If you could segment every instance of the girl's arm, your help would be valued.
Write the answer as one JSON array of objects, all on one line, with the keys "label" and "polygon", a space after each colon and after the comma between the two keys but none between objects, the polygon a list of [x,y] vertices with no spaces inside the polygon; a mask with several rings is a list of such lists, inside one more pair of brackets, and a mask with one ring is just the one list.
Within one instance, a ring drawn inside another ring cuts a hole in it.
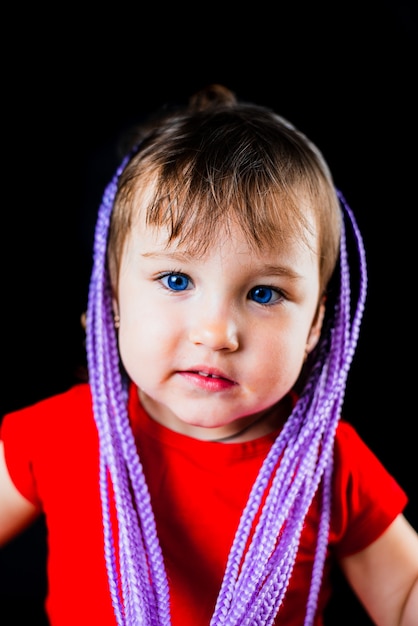
[{"label": "girl's arm", "polygon": [[342,559],[340,565],[348,581],[373,621],[377,626],[418,626],[418,534],[403,515],[399,515],[384,533],[368,547],[360,552]]},{"label": "girl's arm", "polygon": [[6,464],[4,455],[3,442],[0,440],[0,546],[4,545],[7,541],[16,535],[30,524],[38,516],[39,512],[35,505],[24,498],[16,488],[13,483],[9,475]]}]

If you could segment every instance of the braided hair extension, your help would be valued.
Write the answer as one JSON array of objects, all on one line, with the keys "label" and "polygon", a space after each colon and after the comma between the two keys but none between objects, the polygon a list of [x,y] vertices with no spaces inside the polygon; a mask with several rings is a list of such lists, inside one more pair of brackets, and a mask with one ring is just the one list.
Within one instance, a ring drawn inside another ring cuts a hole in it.
[{"label": "braided hair extension", "polygon": [[[314,620],[326,553],[330,519],[334,439],[343,401],[348,373],[357,343],[366,294],[367,279],[365,253],[362,238],[353,214],[341,193],[337,191],[343,217],[340,247],[338,297],[318,345],[312,354],[311,370],[298,400],[266,458],[255,482],[240,521],[230,553],[217,602],[210,626],[272,625],[284,599],[296,558],[305,517],[320,485],[322,489],[322,511],[319,525],[316,551],[304,625],[310,626]],[[86,347],[94,414],[99,435],[100,455],[100,490],[102,502],[105,558],[113,607],[118,626],[170,626],[169,588],[148,489],[128,416],[128,381],[121,373],[116,334],[114,330],[110,281],[106,260],[108,230],[119,178],[129,160],[125,158],[105,191],[99,210],[95,233],[93,266],[88,297]],[[346,225],[351,227],[358,257],[359,276],[358,293],[354,306],[352,300]],[[117,519],[117,534],[111,520],[110,492],[114,495]],[[256,526],[254,519],[262,509]]]},{"label": "braided hair extension", "polygon": [[[113,326],[110,283],[106,267],[107,235],[118,179],[126,164],[126,158],[105,191],[98,217],[95,234],[94,259],[88,302],[86,346],[94,409],[100,441],[100,489],[103,511],[105,556],[111,595],[117,623],[121,625],[140,624],[158,626],[170,623],[168,600],[168,586],[148,491],[129,421],[127,410],[128,388],[120,373],[117,341]],[[116,560],[109,501],[109,479],[115,498],[118,526],[119,567]]]},{"label": "braided hair extension", "polygon": [[[296,556],[304,520],[321,480],[323,481],[323,504],[314,566],[305,622],[305,626],[313,624],[327,546],[331,501],[332,454],[335,433],[343,400],[347,376],[357,341],[365,301],[367,280],[364,245],[354,217],[340,192],[340,202],[353,229],[360,261],[360,276],[359,295],[353,318],[350,323],[351,290],[344,223],[342,227],[340,261],[340,292],[329,334],[324,333],[312,371],[298,402],[267,456],[252,490],[232,547],[216,609],[211,625],[259,624],[265,626],[272,624],[284,598]],[[253,522],[268,484],[274,474],[250,547],[243,554]]]}]

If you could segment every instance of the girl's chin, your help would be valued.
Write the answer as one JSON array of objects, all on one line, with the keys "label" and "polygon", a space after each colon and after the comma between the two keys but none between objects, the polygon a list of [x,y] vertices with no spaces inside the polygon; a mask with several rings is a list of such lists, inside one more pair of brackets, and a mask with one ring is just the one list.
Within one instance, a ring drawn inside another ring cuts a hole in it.
[{"label": "girl's chin", "polygon": [[[229,439],[235,436],[244,429],[246,430],[255,423],[259,423],[269,409],[247,410],[242,409],[236,414],[231,413],[230,407],[225,407],[223,402],[217,402],[211,406],[211,402],[206,399],[200,405],[199,400],[194,399],[190,402],[157,402],[151,397],[140,390],[139,394],[142,406],[154,420],[172,431],[201,440],[216,440]],[[241,416],[246,414],[247,418]]]},{"label": "girl's chin", "polygon": [[206,440],[214,440],[223,438],[232,435],[230,434],[238,429],[230,424],[219,423],[219,419],[215,421],[206,420],[203,424],[200,418],[191,416],[188,418],[184,418],[180,419],[172,417],[171,419],[157,418],[159,422],[168,428],[174,431],[197,439]]},{"label": "girl's chin", "polygon": [[230,414],[228,421],[222,422],[219,419],[219,415],[213,420],[206,418],[203,422],[200,415],[185,415],[183,412],[181,420],[174,412],[162,412],[152,413],[151,411],[150,416],[156,421],[167,428],[175,432],[197,439],[211,441],[225,438],[241,429],[233,420],[231,423]]},{"label": "girl's chin", "polygon": [[201,416],[192,414],[186,417],[183,412],[181,420],[173,414],[168,418],[167,414],[154,419],[166,427],[175,432],[197,439],[204,441],[220,441],[237,439],[246,440],[263,435],[277,427],[277,420],[272,421],[267,416],[267,412],[263,411],[246,418],[237,417],[231,420],[231,414],[222,422],[219,418],[219,414],[212,419],[207,417],[203,422]]}]

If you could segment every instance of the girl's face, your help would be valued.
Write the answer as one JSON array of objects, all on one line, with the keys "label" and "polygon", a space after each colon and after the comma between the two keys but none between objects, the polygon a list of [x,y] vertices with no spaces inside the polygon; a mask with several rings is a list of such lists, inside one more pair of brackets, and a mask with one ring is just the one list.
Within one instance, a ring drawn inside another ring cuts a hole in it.
[{"label": "girl's face", "polygon": [[316,239],[310,238],[311,247],[296,241],[286,246],[257,252],[251,248],[238,226],[217,234],[210,249],[203,257],[193,258],[184,246],[179,250],[174,243],[167,246],[167,232],[145,224],[143,218],[127,239],[122,256],[117,301],[114,306],[120,317],[119,342],[121,358],[128,374],[137,386],[144,407],[155,420],[176,431],[201,439],[219,439],[232,436],[246,427],[260,422],[260,417],[287,394],[298,378],[306,354],[313,349],[319,337],[323,314],[323,304],[317,312],[320,296]]}]

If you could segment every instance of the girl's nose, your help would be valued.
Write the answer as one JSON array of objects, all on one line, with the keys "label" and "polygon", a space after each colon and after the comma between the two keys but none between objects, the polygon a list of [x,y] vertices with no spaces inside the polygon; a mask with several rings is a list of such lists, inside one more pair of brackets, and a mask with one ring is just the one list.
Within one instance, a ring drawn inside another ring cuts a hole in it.
[{"label": "girl's nose", "polygon": [[195,344],[200,344],[208,347],[213,350],[221,350],[236,351],[239,345],[238,336],[236,325],[232,320],[221,314],[222,315],[214,316],[203,315],[196,319],[190,331],[189,336],[190,340]]}]

